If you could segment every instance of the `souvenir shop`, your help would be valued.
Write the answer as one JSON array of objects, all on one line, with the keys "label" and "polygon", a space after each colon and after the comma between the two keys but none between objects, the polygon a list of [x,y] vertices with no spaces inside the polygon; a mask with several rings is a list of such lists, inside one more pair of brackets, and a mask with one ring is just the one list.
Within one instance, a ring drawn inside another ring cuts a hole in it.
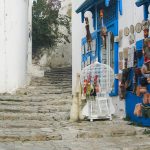
[{"label": "souvenir shop", "polygon": [[[83,88],[83,93],[87,96],[91,95],[94,97],[99,94],[100,89],[105,89],[104,91],[109,91],[109,97],[118,96],[125,101],[126,117],[138,125],[145,126],[150,126],[150,55],[150,48],[149,29],[150,23],[148,19],[148,9],[150,2],[150,0],[140,0],[134,1],[134,7],[139,8],[143,7],[143,13],[144,15],[140,22],[136,22],[135,25],[131,24],[123,28],[119,26],[119,19],[123,16],[125,12],[123,12],[124,3],[128,3],[130,1],[116,0],[87,0],[77,9],[76,13],[81,13],[81,21],[85,24],[86,36],[81,40],[82,45],[81,49],[82,53],[81,57],[82,61],[81,67],[83,71],[84,69],[82,82]],[[92,18],[93,22],[94,32],[90,34],[89,22],[89,18],[84,16],[86,11],[90,11],[92,14]],[[129,46],[124,48],[120,51],[119,45],[124,39],[124,37],[128,37]],[[88,84],[92,84],[93,88],[92,93],[88,92]],[[143,37],[138,41],[135,36],[142,33]],[[100,82],[104,81],[105,87],[101,86],[104,84],[98,84],[98,80]],[[91,65],[98,61],[101,64],[97,65],[99,64]],[[93,66],[92,69],[88,67],[86,66]],[[107,65],[106,67],[102,66],[102,64]],[[100,70],[98,76],[97,70]],[[101,78],[101,76],[105,77],[105,79]],[[85,79],[85,73],[87,77]],[[133,13],[131,9],[131,13]]]},{"label": "souvenir shop", "polygon": [[[129,120],[133,121],[136,125],[149,127],[150,125],[150,46],[149,29],[150,25],[148,7],[149,9],[150,0],[137,0],[135,4],[136,4],[137,7],[143,7],[144,14],[143,19],[144,20],[138,23],[134,26],[130,26],[130,29],[126,27],[126,34],[128,35],[129,32],[132,32],[133,34],[131,39],[134,39],[135,34],[137,34],[141,32],[143,33],[143,37],[142,40],[136,41],[135,41],[135,45],[136,46],[131,49],[124,49],[124,53],[125,69],[123,69],[122,74],[122,78],[120,86],[121,91],[120,96],[121,98],[125,98],[126,108],[126,115]],[[132,40],[130,41],[132,44]],[[122,56],[120,56],[121,58],[122,60]],[[129,66],[129,62],[130,60],[130,64]],[[127,55],[128,52],[128,57]]]},{"label": "souvenir shop", "polygon": [[[89,104],[90,113],[88,113],[87,108],[83,109],[85,116],[89,116],[90,120],[102,118],[107,118],[112,119],[111,116],[114,112],[114,108],[111,100],[111,96],[118,96],[118,80],[115,76],[115,74],[118,74],[118,42],[114,40],[115,36],[118,36],[118,13],[122,14],[122,0],[118,1],[114,0],[87,0],[77,9],[76,13],[81,13],[81,21],[85,24],[85,28],[86,34],[82,41],[81,54],[82,62],[81,66],[82,70],[81,76],[82,92],[87,99],[90,99]],[[84,15],[88,11],[92,12],[92,17],[94,32],[91,34],[90,29],[89,18]]]}]

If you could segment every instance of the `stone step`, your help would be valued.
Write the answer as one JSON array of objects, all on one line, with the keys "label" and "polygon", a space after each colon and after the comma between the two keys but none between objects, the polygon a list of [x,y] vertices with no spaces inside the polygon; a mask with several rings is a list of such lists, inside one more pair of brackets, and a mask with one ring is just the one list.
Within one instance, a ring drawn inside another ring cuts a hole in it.
[{"label": "stone step", "polygon": [[35,107],[31,106],[25,106],[19,105],[21,106],[16,105],[12,106],[13,105],[0,105],[0,112],[6,112],[21,113],[39,113],[37,112],[44,113],[63,112],[68,112],[69,114],[70,109],[70,105],[60,106],[51,105],[41,106],[33,106]]},{"label": "stone step", "polygon": [[68,67],[63,67],[53,68],[50,70],[72,70],[72,67],[70,66]]},{"label": "stone step", "polygon": [[47,72],[54,73],[65,73],[72,72],[72,69],[52,69],[54,70],[45,71],[47,74]]},{"label": "stone step", "polygon": [[50,88],[52,89],[49,88],[44,90],[41,88],[31,89],[33,90],[28,89],[25,91],[23,92],[29,92],[29,93],[33,92],[37,92],[35,91],[39,92],[39,96],[42,92],[43,93],[47,92],[46,93],[48,92],[48,94],[51,93],[49,94],[54,93],[55,94],[57,92],[70,92],[71,94],[72,90],[73,89],[60,87],[58,88],[54,88],[56,89]]},{"label": "stone step", "polygon": [[[50,123],[46,121],[38,121],[32,120],[34,121],[29,122],[25,120],[17,121],[13,121],[6,120],[2,121],[4,122],[0,121],[0,136],[1,142],[3,136],[11,137],[12,135],[17,136],[23,137],[27,134],[29,139],[29,133],[33,133],[30,135],[34,135],[38,136],[42,134],[43,135],[47,134],[49,135],[51,133],[56,134],[56,133],[60,135],[61,137],[61,139],[67,140],[71,139],[77,141],[75,140],[79,140],[81,141],[85,140],[85,141],[90,139],[93,140],[93,139],[98,140],[102,138],[107,139],[111,138],[112,139],[118,138],[122,139],[137,138],[138,136],[134,128],[132,127],[128,127],[124,126],[118,127],[117,123],[114,127],[113,125],[113,130],[111,128],[112,126],[108,126],[110,128],[105,128],[106,126],[104,125],[100,126],[99,128],[95,129],[94,130],[92,126],[91,125],[90,130],[85,130],[86,127],[85,126],[82,130],[78,130],[70,126],[68,129],[66,125],[66,128],[59,129],[59,126],[63,126],[59,123],[54,121],[53,123]],[[23,140],[17,139],[15,137],[15,140],[20,141],[18,140],[22,141]],[[48,141],[46,140],[41,140],[41,139],[38,141]],[[35,125],[35,124],[37,124],[36,128]],[[28,140],[32,141],[31,139]],[[86,131],[81,131],[84,130]],[[65,131],[65,136],[64,134]],[[142,140],[142,135],[141,138]],[[22,135],[21,133],[22,131]]]},{"label": "stone step", "polygon": [[60,80],[58,79],[65,80],[69,80],[69,82],[72,78],[72,76],[69,76],[69,77],[65,75],[61,77],[60,75],[58,76],[53,76],[47,75],[49,76],[45,76],[41,78],[33,78],[32,81],[38,81],[36,82],[41,81],[46,81],[44,80],[50,81],[50,79],[57,80],[57,79]]},{"label": "stone step", "polygon": [[42,81],[38,80],[39,81],[32,81],[33,84],[33,82],[38,83],[53,83],[60,84],[58,83],[63,84],[61,83],[65,84],[69,84],[73,81],[71,80],[69,81],[65,80],[67,81],[63,80],[65,81],[52,80],[46,80]]},{"label": "stone step", "polygon": [[51,128],[14,128],[10,130],[11,129],[8,129],[2,128],[0,134],[0,142],[11,142],[20,141],[24,142],[31,141],[49,141],[54,140],[52,141],[58,140],[62,140],[62,136],[58,133],[54,132]]},{"label": "stone step", "polygon": [[30,113],[32,112],[28,113],[21,113],[17,112],[19,113],[7,112],[0,112],[0,120],[32,120],[47,121],[51,121],[51,122],[55,121],[64,120],[68,120],[69,118],[69,114],[68,112],[64,112],[50,113]]},{"label": "stone step", "polygon": [[41,102],[37,101],[32,101],[34,102],[30,101],[20,101],[22,102],[18,101],[10,101],[8,100],[4,101],[6,100],[1,101],[0,99],[0,107],[4,106],[2,105],[15,106],[33,106],[31,107],[38,106],[45,106],[47,105],[51,107],[54,106],[59,106],[70,105],[71,107],[71,102],[72,104],[71,100],[67,100],[67,99],[65,100],[58,99],[54,100],[49,100]]},{"label": "stone step", "polygon": [[38,128],[51,127],[52,129],[53,125],[55,125],[59,126],[60,124],[59,122],[55,121],[49,122],[51,121],[47,121],[33,120],[0,120],[0,128]]},{"label": "stone step", "polygon": [[10,95],[1,95],[0,97],[0,101],[16,102],[27,102],[25,101],[29,102],[27,101],[32,102],[40,102],[42,103],[48,101],[61,101],[65,100],[68,101],[72,101],[72,95],[67,93],[63,93],[65,94],[60,94],[56,95],[58,94],[48,95],[43,95],[41,94],[37,96],[33,95],[21,95],[23,94],[19,95],[12,95],[14,96]]},{"label": "stone step", "polygon": [[[55,81],[56,82],[70,82],[71,83],[72,82],[72,78],[69,79],[69,78],[64,79],[60,78],[56,78],[48,77],[43,81],[38,81],[41,82],[50,82],[50,83]],[[36,81],[35,80],[35,82],[36,82]]]},{"label": "stone step", "polygon": [[46,77],[50,77],[63,78],[63,77],[68,78],[72,78],[72,73],[71,72],[69,73],[56,73],[48,72],[43,75]]},{"label": "stone step", "polygon": [[[47,91],[61,89],[68,90],[71,90],[71,86],[69,87],[65,87],[65,89],[63,87],[61,88],[59,86],[59,88],[56,86],[41,86],[43,85],[36,87],[37,86],[33,86],[27,87],[29,88],[25,90],[30,91],[34,90],[33,91],[35,90],[39,90]],[[43,90],[43,89],[44,89],[45,90]]]}]

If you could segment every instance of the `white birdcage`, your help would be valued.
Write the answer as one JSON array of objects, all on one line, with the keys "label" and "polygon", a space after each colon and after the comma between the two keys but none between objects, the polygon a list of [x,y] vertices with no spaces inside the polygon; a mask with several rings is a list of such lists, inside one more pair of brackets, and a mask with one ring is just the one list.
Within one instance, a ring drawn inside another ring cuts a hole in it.
[{"label": "white birdcage", "polygon": [[91,96],[87,98],[87,103],[83,109],[82,113],[83,113],[84,116],[86,116],[92,121],[95,119],[104,119],[108,118],[111,119],[111,115],[114,113],[114,109],[111,98],[110,99],[109,94],[111,91],[113,86],[114,80],[114,74],[113,70],[110,66],[100,63],[96,62],[96,63],[90,65],[84,68],[81,73],[81,82],[82,88],[84,85],[84,81],[88,79],[90,76],[90,84],[92,85],[94,82],[94,78],[96,77],[98,78],[97,82],[99,86],[99,89],[97,93],[96,91],[96,95],[95,99]]}]

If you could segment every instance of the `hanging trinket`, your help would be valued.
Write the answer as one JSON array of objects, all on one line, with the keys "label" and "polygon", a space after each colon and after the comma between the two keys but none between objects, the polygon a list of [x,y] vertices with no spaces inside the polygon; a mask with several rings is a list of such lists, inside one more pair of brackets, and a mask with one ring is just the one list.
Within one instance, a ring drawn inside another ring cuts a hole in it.
[{"label": "hanging trinket", "polygon": [[106,49],[106,39],[107,33],[107,29],[104,25],[104,19],[103,21],[104,14],[103,10],[100,10],[100,14],[101,24],[101,32],[102,42],[105,49]]},{"label": "hanging trinket", "polygon": [[101,93],[100,92],[100,85],[98,77],[98,75],[95,75],[94,80],[95,90],[95,94]]},{"label": "hanging trinket", "polygon": [[86,96],[87,88],[87,80],[84,80],[83,92],[84,96]]},{"label": "hanging trinket", "polygon": [[85,18],[86,27],[85,25],[86,30],[86,36],[88,47],[87,46],[87,51],[90,51],[92,49],[91,45],[92,41],[92,37],[91,36],[89,22],[88,17],[85,17]]}]

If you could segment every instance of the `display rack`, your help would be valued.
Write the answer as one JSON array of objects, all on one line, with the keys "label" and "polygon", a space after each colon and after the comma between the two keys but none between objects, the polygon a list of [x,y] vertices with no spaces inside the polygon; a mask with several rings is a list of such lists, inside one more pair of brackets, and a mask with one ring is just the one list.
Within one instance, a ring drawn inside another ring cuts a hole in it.
[{"label": "display rack", "polygon": [[[114,113],[114,109],[111,98],[110,99],[109,94],[111,91],[113,86],[114,78],[114,73],[112,69],[112,68],[107,65],[96,62],[96,63],[90,65],[84,68],[81,73],[81,83],[83,91],[82,94],[87,97],[86,98],[87,102],[82,112],[84,116],[88,116],[86,117],[91,121],[98,119],[108,119],[112,120],[112,114]],[[95,93],[93,96],[91,93],[92,90],[96,92]],[[86,88],[86,92],[85,90]]]}]

